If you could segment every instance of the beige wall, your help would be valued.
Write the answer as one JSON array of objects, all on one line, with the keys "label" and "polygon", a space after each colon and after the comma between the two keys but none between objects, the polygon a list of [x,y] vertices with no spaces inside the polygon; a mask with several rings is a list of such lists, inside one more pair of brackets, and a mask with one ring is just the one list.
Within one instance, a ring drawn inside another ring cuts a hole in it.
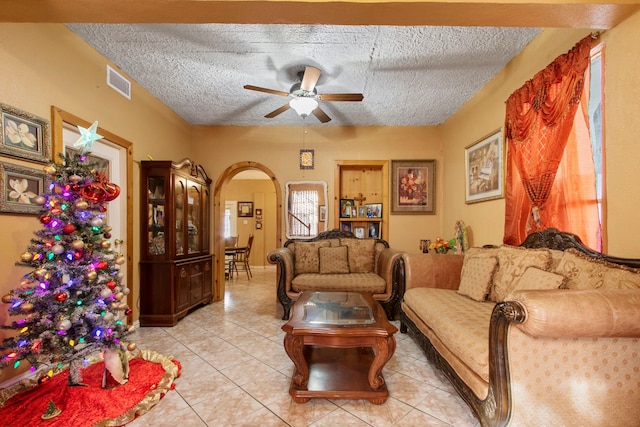
[{"label": "beige wall", "polygon": [[[510,94],[535,74],[589,33],[585,30],[547,29],[473,98],[442,126],[442,138],[445,142],[444,147],[444,230],[452,230],[457,218],[462,219],[470,226],[473,244],[501,243],[505,216],[503,199],[467,205],[464,201],[464,147],[492,131],[503,126],[505,111],[504,103]],[[640,13],[636,13],[617,27],[604,33],[600,39],[605,45],[605,112],[606,200],[607,206],[605,228],[608,237],[605,251],[618,256],[640,257],[640,241],[634,237],[640,230],[636,215],[640,208],[640,188],[635,184],[640,177],[637,166],[640,162],[640,149],[637,142],[640,131],[640,119],[637,112],[638,102],[640,98],[640,84],[636,64],[640,64],[640,49],[635,41],[640,37]]]},{"label": "beige wall", "polygon": [[[335,200],[334,187],[335,161],[343,160],[437,159],[437,166],[436,215],[390,215],[390,235],[385,238],[393,247],[409,251],[418,251],[420,238],[432,237],[441,232],[441,220],[443,208],[443,195],[440,189],[443,176],[440,166],[442,162],[442,144],[435,127],[307,127],[308,132],[305,137],[305,149],[315,149],[315,168],[311,170],[300,170],[298,157],[302,144],[302,129],[298,127],[214,127],[196,126],[193,131],[193,156],[199,159],[214,180],[230,165],[243,161],[259,162],[272,170],[283,187],[287,181],[302,180],[322,180],[328,182],[328,198],[330,203]],[[332,209],[328,209],[329,229],[336,227]]]},{"label": "beige wall", "polygon": [[640,11],[619,26],[606,33],[603,39],[606,43],[605,58],[605,102],[604,107],[606,172],[607,216],[608,252],[619,256],[640,257],[640,241],[637,237],[640,232],[640,224],[638,220],[640,209],[640,168],[640,114],[638,110],[640,103],[640,74],[637,69],[640,62],[640,47],[637,42],[640,38]]},{"label": "beige wall", "polygon": [[584,30],[546,30],[526,48],[522,54],[512,60],[494,79],[484,86],[474,98],[467,103],[441,127],[442,139],[448,141],[444,147],[445,167],[444,192],[445,196],[444,227],[452,231],[457,219],[462,219],[469,228],[471,245],[501,244],[504,230],[505,206],[504,199],[469,204],[465,204],[465,174],[464,155],[465,147],[497,129],[503,127],[505,116],[505,102],[512,92],[555,59],[559,55],[567,51],[588,32]]}]

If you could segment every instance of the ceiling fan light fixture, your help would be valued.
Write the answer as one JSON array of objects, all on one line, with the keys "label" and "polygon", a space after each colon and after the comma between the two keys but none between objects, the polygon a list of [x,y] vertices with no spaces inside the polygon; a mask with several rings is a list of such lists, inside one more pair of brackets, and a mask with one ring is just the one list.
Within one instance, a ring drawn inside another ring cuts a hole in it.
[{"label": "ceiling fan light fixture", "polygon": [[298,115],[304,118],[310,115],[318,106],[318,102],[314,98],[310,97],[294,97],[289,103],[290,107],[294,109]]}]

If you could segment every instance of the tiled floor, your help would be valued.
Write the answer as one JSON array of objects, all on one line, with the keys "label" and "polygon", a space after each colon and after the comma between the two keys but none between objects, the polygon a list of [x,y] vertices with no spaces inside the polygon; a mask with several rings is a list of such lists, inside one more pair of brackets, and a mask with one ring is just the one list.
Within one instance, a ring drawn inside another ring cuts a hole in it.
[{"label": "tiled floor", "polygon": [[132,422],[129,426],[276,426],[475,426],[479,424],[467,406],[438,371],[431,367],[422,351],[408,335],[396,333],[397,349],[383,371],[391,395],[384,405],[374,405],[365,400],[336,400],[314,399],[304,404],[295,404],[287,393],[293,365],[283,349],[282,310],[275,296],[275,267],[253,267],[254,278],[248,282],[244,273],[227,284],[225,300],[198,309],[171,328],[139,328],[132,339],[139,347],[175,357],[183,367],[182,374],[175,382],[175,390],[171,391],[150,411]]}]

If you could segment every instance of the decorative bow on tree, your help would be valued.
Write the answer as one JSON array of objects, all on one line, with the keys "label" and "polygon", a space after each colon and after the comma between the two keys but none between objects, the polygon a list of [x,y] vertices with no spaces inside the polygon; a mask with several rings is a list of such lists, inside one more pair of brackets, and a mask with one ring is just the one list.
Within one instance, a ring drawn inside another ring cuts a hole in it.
[{"label": "decorative bow on tree", "polygon": [[120,187],[113,183],[109,183],[107,177],[101,173],[96,173],[97,180],[84,186],[81,190],[81,194],[84,199],[97,203],[99,203],[111,201],[118,197],[120,193]]}]

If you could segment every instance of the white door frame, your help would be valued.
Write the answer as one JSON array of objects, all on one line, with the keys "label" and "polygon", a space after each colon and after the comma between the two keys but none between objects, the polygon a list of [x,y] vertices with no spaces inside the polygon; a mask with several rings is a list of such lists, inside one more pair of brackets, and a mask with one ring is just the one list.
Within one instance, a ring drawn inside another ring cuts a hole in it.
[{"label": "white door frame", "polygon": [[[127,286],[132,290],[127,297],[127,304],[131,309],[135,310],[133,302],[136,288],[133,283],[133,166],[132,143],[100,127],[97,132],[108,142],[104,144],[119,151],[121,155],[113,157],[112,161],[116,160],[120,162],[121,176],[126,176],[126,182],[117,182],[121,189],[121,200],[123,204],[119,210],[119,230],[120,239],[124,241],[119,250],[123,253],[126,261],[123,267]],[[57,154],[63,152],[65,147],[64,138],[65,127],[74,127],[81,126],[86,128],[90,127],[91,123],[52,105],[52,133],[54,161],[58,163],[62,161]],[[133,317],[129,316],[128,320],[131,325]],[[99,144],[100,140],[93,143]],[[124,218],[121,217],[124,211]],[[124,163],[120,160],[124,158]]]}]

